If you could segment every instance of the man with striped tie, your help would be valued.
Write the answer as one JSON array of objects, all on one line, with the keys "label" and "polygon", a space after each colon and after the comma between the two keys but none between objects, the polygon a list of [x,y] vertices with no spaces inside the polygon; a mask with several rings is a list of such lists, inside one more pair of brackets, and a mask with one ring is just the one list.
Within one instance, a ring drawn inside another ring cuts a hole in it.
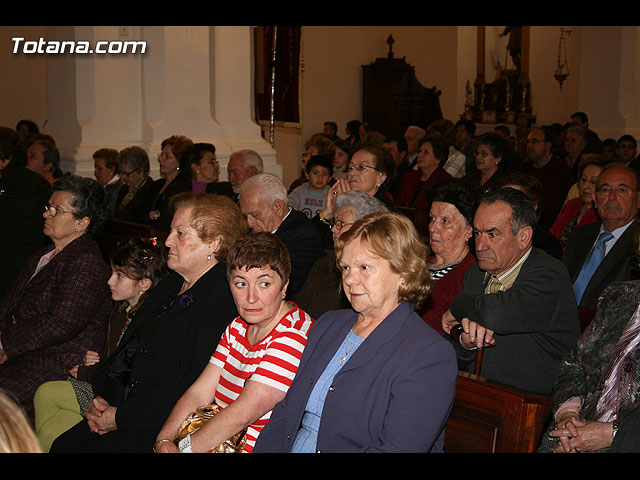
[{"label": "man with striped tie", "polygon": [[474,218],[474,233],[478,263],[468,270],[460,292],[442,318],[443,331],[448,334],[458,323],[465,329],[454,344],[460,369],[472,369],[477,348],[485,348],[480,375],[502,383],[549,396],[561,360],[575,344],[580,334],[577,307],[567,272],[563,264],[543,251],[532,246],[533,231],[536,224],[536,213],[532,203],[525,194],[512,188],[504,188],[487,193],[481,199]]}]

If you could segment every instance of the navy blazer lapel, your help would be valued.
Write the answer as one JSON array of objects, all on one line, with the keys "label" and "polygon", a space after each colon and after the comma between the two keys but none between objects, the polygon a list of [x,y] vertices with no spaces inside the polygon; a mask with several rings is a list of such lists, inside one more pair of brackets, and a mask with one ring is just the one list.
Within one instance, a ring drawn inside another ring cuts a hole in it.
[{"label": "navy blazer lapel", "polygon": [[629,238],[631,234],[631,226],[629,226],[612,247],[592,276],[590,281],[587,286],[585,293],[591,287],[600,283],[603,279],[607,277],[612,268],[616,266],[620,260],[629,255]]},{"label": "navy blazer lapel", "polygon": [[392,340],[402,329],[407,320],[414,311],[412,305],[407,302],[401,302],[390,315],[377,326],[354,353],[344,366],[339,373],[358,368],[369,363],[370,361],[384,345]]},{"label": "navy blazer lapel", "polygon": [[[312,344],[308,342],[303,355],[303,359],[308,358],[313,358],[315,353],[319,355],[319,359],[314,361],[315,371],[309,373],[310,377],[316,379],[320,376],[354,324],[357,318],[355,312],[351,312],[355,315],[346,319],[337,319],[340,323],[339,328],[322,331],[318,340]],[[303,370],[305,366],[301,363],[299,367],[299,371]],[[318,327],[315,324],[311,331]],[[340,311],[340,315],[344,311]]]},{"label": "navy blazer lapel", "polygon": [[591,224],[581,227],[577,232],[580,236],[575,243],[573,247],[573,254],[571,258],[571,263],[567,265],[570,275],[571,283],[575,282],[589,253],[594,245],[599,234],[601,223],[597,223],[595,224]]}]

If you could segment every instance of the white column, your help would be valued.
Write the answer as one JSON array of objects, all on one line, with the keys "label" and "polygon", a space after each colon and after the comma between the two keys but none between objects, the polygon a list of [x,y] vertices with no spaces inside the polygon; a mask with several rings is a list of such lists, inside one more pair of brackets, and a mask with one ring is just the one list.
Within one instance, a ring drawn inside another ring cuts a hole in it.
[{"label": "white column", "polygon": [[581,41],[579,110],[586,112],[589,116],[591,128],[598,133],[601,139],[616,138],[626,133],[636,136],[640,136],[640,98],[637,93],[640,86],[640,28],[633,26],[593,26],[589,27],[581,27]]},{"label": "white column", "polygon": [[261,136],[260,128],[254,120],[253,97],[253,65],[252,32],[250,27],[164,26],[138,27],[99,26],[95,27],[47,27],[47,39],[87,41],[94,45],[99,40],[146,41],[146,53],[121,54],[47,55],[49,117],[47,129],[55,138],[61,153],[63,171],[71,171],[84,176],[93,176],[92,153],[99,148],[108,147],[119,149],[133,145],[144,147],[150,155],[153,177],[158,177],[156,157],[162,140],[174,134],[189,136],[194,142],[215,143],[222,166],[221,179],[226,179],[226,164],[231,151],[251,147],[263,156],[267,170],[282,175],[281,166],[277,165],[275,152]]}]

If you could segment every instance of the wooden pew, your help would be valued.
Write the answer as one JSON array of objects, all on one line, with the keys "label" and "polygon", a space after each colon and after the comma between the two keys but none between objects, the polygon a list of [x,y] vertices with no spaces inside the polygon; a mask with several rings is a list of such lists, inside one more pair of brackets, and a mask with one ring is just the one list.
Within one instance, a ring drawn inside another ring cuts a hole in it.
[{"label": "wooden pew", "polygon": [[[548,397],[503,384],[480,376],[484,349],[477,349],[474,374],[458,371],[456,395],[452,412],[445,428],[445,444],[444,449],[446,453],[531,453],[535,452],[549,414],[552,400]],[[449,334],[455,342],[463,332],[462,326],[458,323]]]},{"label": "wooden pew", "polygon": [[425,209],[419,209],[408,207],[397,206],[398,211],[404,215],[409,218],[416,228],[416,229],[422,236],[427,237],[429,233],[428,229],[429,221],[429,210]]},{"label": "wooden pew", "polygon": [[459,371],[455,403],[450,417],[445,428],[445,453],[533,453],[536,449],[547,419],[552,402],[550,398],[496,382],[470,373]]},{"label": "wooden pew", "polygon": [[100,236],[96,239],[99,245],[104,258],[108,262],[112,251],[119,242],[131,237],[141,237],[148,238],[157,237],[160,241],[164,242],[168,236],[168,232],[149,225],[137,223],[111,218],[109,218]]}]

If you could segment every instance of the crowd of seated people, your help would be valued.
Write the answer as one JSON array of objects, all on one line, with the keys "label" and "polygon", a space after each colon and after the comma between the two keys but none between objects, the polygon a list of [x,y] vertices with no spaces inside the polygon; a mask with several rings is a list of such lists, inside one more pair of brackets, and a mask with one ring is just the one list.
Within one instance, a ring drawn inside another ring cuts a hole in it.
[{"label": "crowd of seated people", "polygon": [[[515,126],[497,125],[492,132],[478,133],[474,122],[439,120],[430,125],[405,125],[405,136],[386,136],[372,122],[349,121],[342,140],[332,120],[305,141],[300,175],[290,186],[263,170],[262,159],[254,150],[232,151],[228,166],[229,181],[221,183],[215,145],[175,134],[162,141],[159,162],[161,178],[152,179],[148,152],[139,146],[95,151],[95,180],[62,173],[56,141],[25,121],[0,131],[0,225],[20,234],[3,240],[0,300],[0,391],[23,412],[39,443],[37,452],[207,452],[243,433],[242,452],[438,452],[444,449],[445,428],[455,400],[456,371],[476,372],[477,350],[483,351],[481,377],[554,399],[539,452],[638,451],[635,397],[627,392],[638,366],[640,263],[640,163],[633,135],[601,140],[580,111],[564,124],[534,125],[526,115],[517,115]],[[95,243],[108,218],[160,228],[168,239],[123,238],[107,258]],[[213,403],[220,409],[200,429],[181,435],[185,419]],[[580,324],[586,308],[594,320]]]}]

